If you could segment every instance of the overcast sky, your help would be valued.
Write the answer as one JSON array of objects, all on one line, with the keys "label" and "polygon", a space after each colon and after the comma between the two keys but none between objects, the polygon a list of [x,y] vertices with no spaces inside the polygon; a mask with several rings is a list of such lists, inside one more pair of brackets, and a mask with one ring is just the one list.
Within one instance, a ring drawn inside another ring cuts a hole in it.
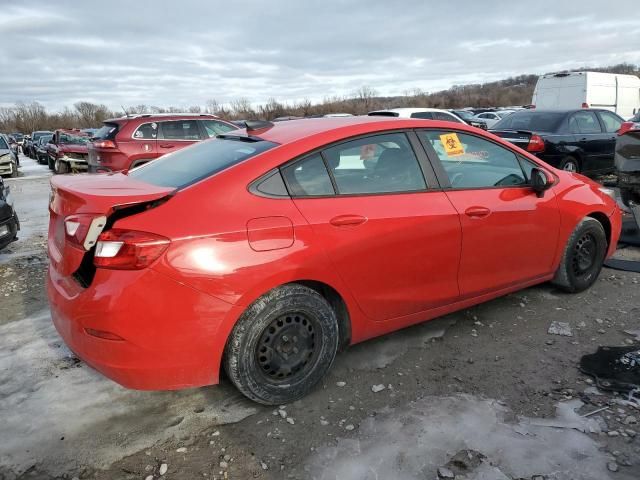
[{"label": "overcast sky", "polygon": [[457,84],[485,82],[525,73],[540,73],[584,66],[603,66],[624,62],[640,64],[640,27],[637,0],[609,2],[597,1],[523,1],[321,0],[263,1],[121,0],[98,1],[0,0],[0,105],[36,100],[55,110],[83,99],[117,108],[122,105],[190,106],[215,99],[222,103],[241,96],[258,103],[272,97],[284,101],[348,95],[363,85],[371,86],[381,94],[400,94],[414,87],[433,92]]}]

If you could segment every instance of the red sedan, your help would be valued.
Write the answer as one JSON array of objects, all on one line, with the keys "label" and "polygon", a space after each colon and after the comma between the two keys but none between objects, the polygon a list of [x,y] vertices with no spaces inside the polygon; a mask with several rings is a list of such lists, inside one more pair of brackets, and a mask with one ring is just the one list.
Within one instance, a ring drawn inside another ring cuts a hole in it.
[{"label": "red sedan", "polygon": [[506,141],[473,127],[441,121],[407,120],[376,117],[298,119],[277,124],[257,123],[163,157],[127,173],[53,178],[50,210],[48,291],[54,324],[71,349],[93,367],[126,387],[141,389],[176,389],[218,383],[221,367],[241,392],[257,402],[275,405],[301,398],[325,375],[340,348],[549,280],[569,293],[583,290],[595,283],[604,259],[614,252],[621,228],[621,213],[606,189],[578,174],[560,171]]}]

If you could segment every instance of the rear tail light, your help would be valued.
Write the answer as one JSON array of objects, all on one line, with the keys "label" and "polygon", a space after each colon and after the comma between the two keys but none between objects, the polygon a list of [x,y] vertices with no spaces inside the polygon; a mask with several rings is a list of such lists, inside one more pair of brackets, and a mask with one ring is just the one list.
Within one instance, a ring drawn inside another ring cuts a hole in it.
[{"label": "rear tail light", "polygon": [[93,146],[96,148],[115,149],[116,147],[116,143],[111,140],[99,140],[101,141],[97,141],[93,142]]},{"label": "rear tail light", "polygon": [[94,258],[94,265],[99,268],[130,270],[139,270],[147,267],[160,257],[170,244],[170,239],[151,233],[119,229],[112,229],[101,234],[98,238]]},{"label": "rear tail light", "polygon": [[101,215],[91,214],[79,214],[66,217],[64,221],[65,235],[68,242],[78,247],[88,250],[95,245],[96,240],[106,223],[106,217]]},{"label": "rear tail light", "polygon": [[628,132],[633,131],[640,131],[640,123],[632,122],[623,122],[620,128],[617,133],[619,134],[617,135],[622,135]]},{"label": "rear tail light", "polygon": [[535,153],[538,152],[543,152],[545,149],[545,145],[544,141],[542,137],[536,134],[532,134],[530,138],[529,142],[527,146],[527,151]]},{"label": "rear tail light", "polygon": [[584,102],[582,104],[582,108],[585,109],[586,109],[590,108],[588,103]]}]

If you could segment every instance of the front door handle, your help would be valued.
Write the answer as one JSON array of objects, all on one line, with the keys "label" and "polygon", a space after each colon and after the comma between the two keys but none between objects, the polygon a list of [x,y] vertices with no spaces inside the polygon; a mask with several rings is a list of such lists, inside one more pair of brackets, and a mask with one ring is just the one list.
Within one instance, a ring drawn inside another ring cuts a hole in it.
[{"label": "front door handle", "polygon": [[475,207],[470,207],[465,210],[465,214],[470,217],[473,218],[482,218],[487,217],[491,212],[489,208],[483,207],[473,206]]},{"label": "front door handle", "polygon": [[360,225],[366,222],[367,218],[363,216],[359,215],[340,215],[331,219],[330,222],[333,226],[340,227],[350,227]]},{"label": "front door handle", "polygon": [[159,144],[160,148],[172,148],[175,146],[172,144]]}]

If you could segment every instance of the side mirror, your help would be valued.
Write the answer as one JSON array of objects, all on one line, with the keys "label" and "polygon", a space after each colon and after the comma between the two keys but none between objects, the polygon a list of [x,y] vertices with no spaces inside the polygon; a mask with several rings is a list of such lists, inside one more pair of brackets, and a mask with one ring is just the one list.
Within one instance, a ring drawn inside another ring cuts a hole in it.
[{"label": "side mirror", "polygon": [[539,198],[544,197],[544,192],[550,188],[553,185],[554,181],[550,174],[543,170],[538,168],[533,168],[531,171],[531,185],[533,190]]}]

